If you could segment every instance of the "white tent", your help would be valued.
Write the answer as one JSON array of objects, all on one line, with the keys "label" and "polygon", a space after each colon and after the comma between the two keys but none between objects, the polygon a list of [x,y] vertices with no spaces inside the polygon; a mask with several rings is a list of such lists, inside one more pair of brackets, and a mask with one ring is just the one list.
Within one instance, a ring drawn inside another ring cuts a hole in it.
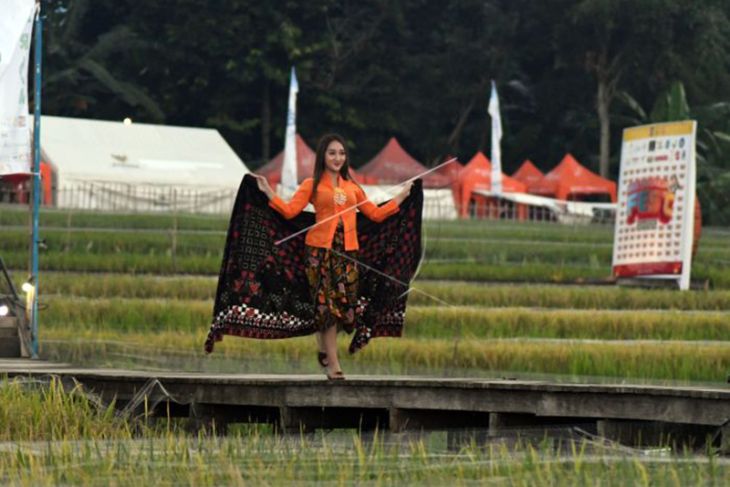
[{"label": "white tent", "polygon": [[249,170],[215,129],[168,126],[47,116],[42,116],[41,141],[43,160],[52,167],[54,200],[57,207],[103,210],[140,211],[229,212],[242,178]]},{"label": "white tent", "polygon": [[[450,189],[439,189],[423,188],[424,197],[422,218],[425,220],[455,220],[458,216],[454,202],[453,191]],[[392,198],[400,190],[394,185],[362,185],[363,189],[370,200],[377,204],[379,204]]]}]

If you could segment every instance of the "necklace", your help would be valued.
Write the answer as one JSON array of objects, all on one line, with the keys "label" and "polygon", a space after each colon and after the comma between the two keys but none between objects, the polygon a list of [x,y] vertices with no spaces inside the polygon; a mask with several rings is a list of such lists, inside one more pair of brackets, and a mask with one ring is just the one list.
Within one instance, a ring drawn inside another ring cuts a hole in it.
[{"label": "necklace", "polygon": [[341,187],[338,187],[334,188],[334,203],[337,205],[341,206],[345,204],[347,200],[347,197],[345,192],[344,189],[340,188]]}]

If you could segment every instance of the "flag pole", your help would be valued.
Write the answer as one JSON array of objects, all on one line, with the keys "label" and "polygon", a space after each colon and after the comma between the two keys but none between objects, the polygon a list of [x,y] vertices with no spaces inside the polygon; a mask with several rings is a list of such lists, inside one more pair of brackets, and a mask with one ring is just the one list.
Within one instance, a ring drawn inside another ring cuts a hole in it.
[{"label": "flag pole", "polygon": [[38,336],[38,277],[39,257],[38,253],[39,241],[39,214],[41,187],[40,168],[40,160],[41,154],[40,141],[41,119],[41,71],[42,49],[42,2],[36,2],[35,31],[35,44],[34,59],[35,63],[34,78],[34,143],[33,173],[32,241],[31,264],[31,280],[30,284],[34,287],[31,314],[31,357],[37,360],[39,347]]}]

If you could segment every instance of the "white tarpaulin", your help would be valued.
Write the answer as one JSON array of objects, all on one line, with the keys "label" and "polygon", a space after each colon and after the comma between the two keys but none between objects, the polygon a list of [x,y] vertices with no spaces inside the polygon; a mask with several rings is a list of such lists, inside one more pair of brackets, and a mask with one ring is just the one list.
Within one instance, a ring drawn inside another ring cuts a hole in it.
[{"label": "white tarpaulin", "polygon": [[23,173],[29,173],[31,160],[30,121],[28,114],[28,91],[27,84],[29,55],[35,7],[35,0],[2,0],[2,13],[0,17],[0,175]]},{"label": "white tarpaulin", "polygon": [[[425,220],[452,220],[458,217],[454,200],[452,189],[435,189],[427,188],[422,190],[424,197],[422,218]],[[393,198],[401,188],[394,185],[361,185],[369,200],[379,204]]]},{"label": "white tarpaulin", "polygon": [[590,223],[597,217],[599,212],[615,212],[617,205],[613,203],[599,203],[561,200],[524,193],[518,193],[504,192],[498,195],[492,191],[480,190],[475,190],[474,193],[489,197],[497,197],[518,204],[522,204],[530,206],[547,208],[552,212],[560,223],[567,223],[571,224],[582,223]]}]

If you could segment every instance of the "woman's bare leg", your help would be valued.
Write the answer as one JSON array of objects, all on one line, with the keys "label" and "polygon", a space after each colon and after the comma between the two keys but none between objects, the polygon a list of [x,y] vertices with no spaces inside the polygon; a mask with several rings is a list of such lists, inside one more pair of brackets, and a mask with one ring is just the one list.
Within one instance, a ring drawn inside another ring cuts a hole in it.
[{"label": "woman's bare leg", "polygon": [[320,362],[324,361],[322,365],[326,366],[327,364],[326,352],[325,343],[324,332],[318,332],[315,332],[315,336],[317,345],[318,353],[322,354],[323,352],[325,355],[324,359],[319,358]]},{"label": "woman's bare leg", "polygon": [[337,326],[332,326],[323,332],[325,349],[327,354],[328,366],[328,371],[333,372],[340,371],[341,369],[337,354],[337,339],[336,341],[337,330]]}]

